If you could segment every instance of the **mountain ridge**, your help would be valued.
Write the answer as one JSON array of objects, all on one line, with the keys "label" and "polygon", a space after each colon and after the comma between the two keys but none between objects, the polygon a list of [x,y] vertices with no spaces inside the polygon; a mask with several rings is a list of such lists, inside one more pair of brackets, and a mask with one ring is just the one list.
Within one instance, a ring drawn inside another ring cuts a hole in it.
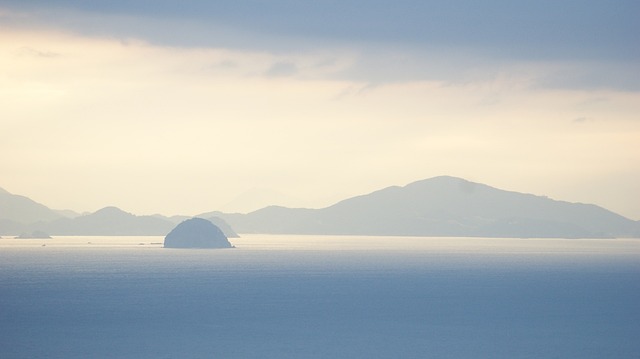
[{"label": "mountain ridge", "polygon": [[49,221],[62,218],[62,216],[44,205],[24,196],[13,194],[2,188],[0,188],[0,219],[24,224],[39,221]]},{"label": "mountain ridge", "polygon": [[404,186],[391,186],[370,193],[349,198],[327,207],[319,209],[293,209],[281,207],[269,207],[243,215],[218,214],[240,232],[296,234],[392,235],[443,236],[531,237],[601,237],[638,236],[640,232],[640,222],[636,222],[595,205],[553,200],[544,196],[502,190],[486,185],[451,176],[439,176],[432,178],[413,182]]},{"label": "mountain ridge", "polygon": [[[505,237],[640,237],[640,221],[634,221],[596,205],[555,200],[544,196],[505,190],[451,176],[439,176],[413,182],[403,186],[390,186],[369,193],[348,198],[327,207],[317,209],[268,206],[246,214],[213,211],[194,216],[210,220],[221,228],[229,238],[238,236],[234,233],[358,235]],[[0,235],[43,230],[53,235],[165,235],[178,223],[190,217],[184,216],[165,217],[161,215],[137,216],[112,206],[105,207],[93,213],[68,218],[61,216],[62,211],[54,211],[25,197],[0,191]],[[40,219],[32,213],[28,217],[36,222],[16,221],[17,213],[7,216],[7,210],[15,200],[47,215]]]}]

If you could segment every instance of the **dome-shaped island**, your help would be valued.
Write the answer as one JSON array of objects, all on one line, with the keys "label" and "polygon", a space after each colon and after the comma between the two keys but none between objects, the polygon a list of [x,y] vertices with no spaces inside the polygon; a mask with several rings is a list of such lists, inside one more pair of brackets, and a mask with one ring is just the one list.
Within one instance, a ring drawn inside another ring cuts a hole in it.
[{"label": "dome-shaped island", "polygon": [[165,238],[164,243],[164,248],[233,248],[225,235],[218,227],[208,220],[200,218],[193,218],[184,221],[176,226]]}]

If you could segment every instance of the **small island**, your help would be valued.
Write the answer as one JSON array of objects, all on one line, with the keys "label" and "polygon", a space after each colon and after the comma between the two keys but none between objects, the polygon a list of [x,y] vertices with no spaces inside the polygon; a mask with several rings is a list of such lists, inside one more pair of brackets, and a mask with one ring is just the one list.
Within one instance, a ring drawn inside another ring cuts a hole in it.
[{"label": "small island", "polygon": [[48,234],[43,231],[35,230],[37,231],[35,231],[31,233],[22,233],[18,236],[14,238],[18,239],[51,239],[51,238]]},{"label": "small island", "polygon": [[164,248],[233,248],[225,235],[218,227],[208,220],[200,218],[191,218],[179,224],[165,237],[164,244]]}]

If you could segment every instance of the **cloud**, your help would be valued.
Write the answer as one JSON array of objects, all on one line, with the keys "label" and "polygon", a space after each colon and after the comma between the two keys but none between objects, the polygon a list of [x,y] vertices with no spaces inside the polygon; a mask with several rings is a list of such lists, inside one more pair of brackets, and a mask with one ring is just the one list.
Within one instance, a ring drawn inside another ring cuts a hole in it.
[{"label": "cloud", "polygon": [[269,68],[265,73],[266,76],[273,77],[286,77],[296,75],[298,72],[298,68],[294,63],[286,61],[281,61],[273,64]]},{"label": "cloud", "polygon": [[[184,40],[197,46],[211,46],[219,43],[220,34],[212,33],[211,28],[226,29],[225,37],[244,32],[256,37],[276,39],[298,46],[306,42],[314,45],[330,42],[340,42],[346,44],[383,43],[420,48],[427,47],[483,49],[499,57],[551,60],[590,59],[611,59],[637,61],[640,54],[634,44],[639,28],[636,19],[640,6],[637,1],[624,0],[611,3],[594,0],[587,0],[579,3],[567,1],[539,1],[515,4],[504,0],[490,0],[479,3],[473,0],[451,1],[440,0],[432,1],[410,0],[362,2],[358,0],[346,0],[338,2],[294,2],[287,0],[227,2],[194,0],[179,3],[165,2],[150,3],[145,1],[109,2],[58,0],[36,0],[28,1],[5,1],[5,6],[31,12],[46,9],[42,14],[58,9],[76,9],[79,13],[102,14],[103,23],[94,23],[94,28],[108,26],[104,20],[110,17],[129,17],[141,20],[160,19],[160,23],[177,22],[206,25],[204,36],[194,37],[196,33],[171,26],[159,29],[152,38],[165,44],[179,45],[180,37],[174,36],[177,32],[182,36],[190,32],[192,36]],[[48,22],[71,26],[90,26],[68,17],[49,17]],[[115,31],[123,25],[129,36],[140,36],[145,29],[129,23],[119,24],[109,31]],[[247,37],[241,46],[258,46]],[[151,32],[145,32],[144,37],[151,36]],[[275,46],[271,40],[268,46]],[[296,38],[305,40],[295,42]]]},{"label": "cloud", "polygon": [[229,69],[236,68],[240,65],[235,61],[231,60],[223,60],[214,65],[217,67]]},{"label": "cloud", "polygon": [[535,82],[535,86],[543,88],[572,89],[598,90],[599,89],[614,89],[623,91],[640,92],[640,62],[636,63],[625,63],[611,62],[605,63],[583,62],[578,61],[574,62],[567,62],[547,63],[547,70],[539,75]]},{"label": "cloud", "polygon": [[61,55],[59,54],[51,51],[47,51],[39,50],[28,47],[21,47],[19,50],[19,55],[22,56],[31,56],[45,58],[51,58],[56,57]]},{"label": "cloud", "polygon": [[[192,48],[222,48],[239,51],[260,52],[277,55],[280,60],[261,72],[267,76],[283,77],[309,73],[315,64],[304,63],[304,69],[298,60],[281,60],[307,53],[351,52],[354,57],[347,68],[341,62],[339,71],[332,71],[334,78],[369,83],[383,83],[425,81],[464,83],[489,80],[514,68],[534,63],[547,68],[548,72],[537,72],[530,83],[543,88],[640,91],[640,52],[633,34],[640,32],[640,28],[634,16],[640,9],[636,1],[623,1],[607,4],[594,0],[580,3],[541,1],[515,5],[501,0],[486,1],[481,4],[470,0],[460,2],[404,0],[392,3],[372,2],[364,6],[357,0],[334,2],[249,1],[240,3],[193,1],[183,4],[166,2],[150,5],[144,1],[122,2],[71,2],[66,0],[37,1],[5,1],[10,25],[25,28],[55,28],[91,36],[119,39],[124,42],[134,39],[161,46]],[[325,62],[332,67],[329,56],[315,65]]]}]

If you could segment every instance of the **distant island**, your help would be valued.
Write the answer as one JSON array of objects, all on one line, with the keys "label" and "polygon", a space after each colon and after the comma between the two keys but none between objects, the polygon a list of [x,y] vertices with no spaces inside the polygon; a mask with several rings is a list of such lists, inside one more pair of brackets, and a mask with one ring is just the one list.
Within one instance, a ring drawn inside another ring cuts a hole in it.
[{"label": "distant island", "polygon": [[35,230],[37,231],[35,231],[31,233],[22,233],[18,236],[14,237],[17,239],[51,239],[51,235],[50,237],[46,232]]},{"label": "distant island", "polygon": [[[12,194],[0,188],[0,235],[15,236],[40,230],[53,235],[98,235],[102,236],[141,235],[159,235],[164,236],[180,222],[191,217],[181,216],[166,217],[159,215],[147,215],[140,216],[132,214],[112,206],[105,207],[93,213],[80,214],[67,210],[53,210],[26,197]],[[222,219],[211,216],[204,217],[215,223],[225,234],[229,238],[238,237],[237,233]]]},{"label": "distant island", "polygon": [[246,214],[228,214],[220,212],[212,212],[207,214],[222,218],[240,233],[351,235],[394,236],[480,237],[549,238],[595,238],[640,237],[640,221],[634,221],[595,205],[553,200],[547,197],[502,190],[485,185],[450,176],[440,176],[411,183],[403,187],[394,186],[344,200],[326,208],[312,209],[271,206]]},{"label": "distant island", "polygon": [[233,248],[225,235],[218,227],[208,220],[200,218],[193,218],[184,221],[178,225],[165,237],[164,244],[164,248]]},{"label": "distant island", "polygon": [[[508,191],[450,176],[440,176],[411,183],[405,186],[392,186],[370,193],[346,199],[328,207],[316,209],[270,206],[245,214],[213,211],[194,216],[213,222],[227,238],[238,237],[236,233],[401,236],[553,238],[597,238],[640,237],[640,221],[634,221],[593,204],[573,203],[551,199],[544,196]],[[0,235],[13,236],[38,230],[55,235],[166,235],[179,223],[192,217],[154,215],[138,216],[114,207],[106,207],[93,213],[82,215],[69,211],[52,210],[23,196],[14,195],[0,189]]]}]

